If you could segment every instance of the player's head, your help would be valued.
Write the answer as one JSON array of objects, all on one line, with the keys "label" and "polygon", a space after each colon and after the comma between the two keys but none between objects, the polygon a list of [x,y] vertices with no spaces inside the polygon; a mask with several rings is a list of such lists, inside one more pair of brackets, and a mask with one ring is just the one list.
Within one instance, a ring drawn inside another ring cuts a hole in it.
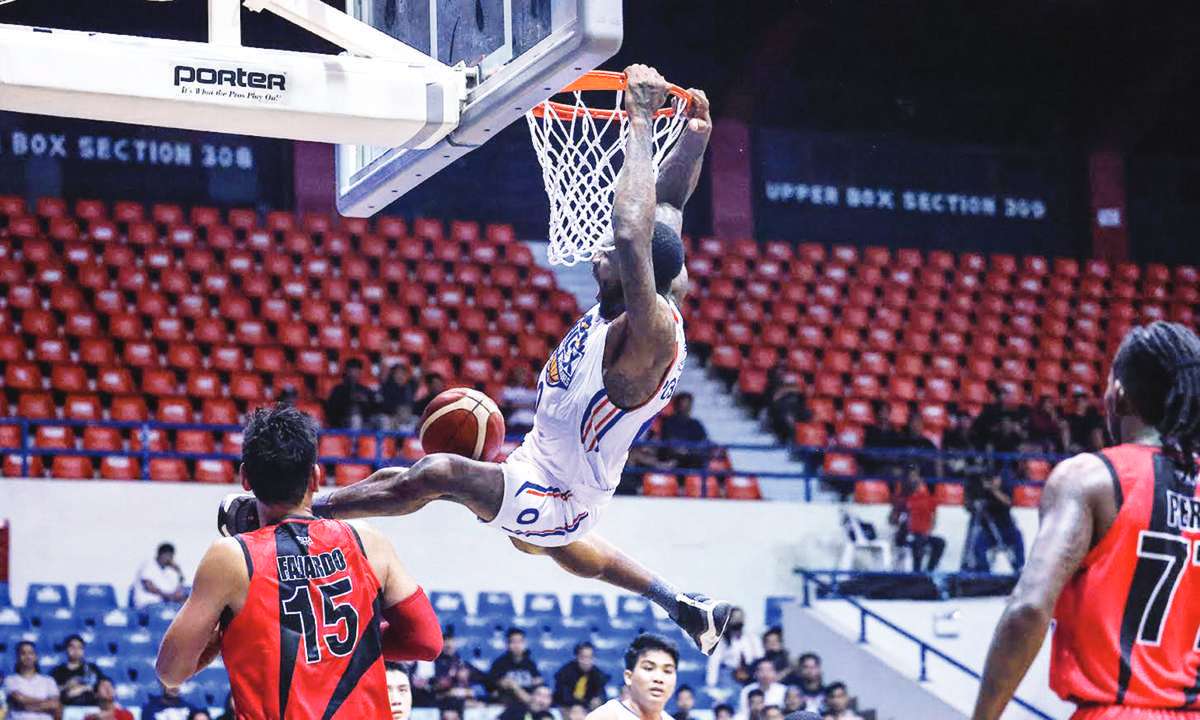
[{"label": "player's head", "polygon": [[678,650],[671,641],[653,634],[642,634],[635,639],[626,651],[624,679],[632,700],[642,711],[661,712],[673,694],[677,679]]},{"label": "player's head", "polygon": [[392,720],[406,720],[410,716],[412,705],[412,694],[409,678],[403,667],[399,663],[387,662],[385,666],[386,681]]},{"label": "player's head", "polygon": [[1118,443],[1130,440],[1126,435],[1137,431],[1122,422],[1132,417],[1158,430],[1165,449],[1190,471],[1195,451],[1200,448],[1200,338],[1185,326],[1175,323],[1155,322],[1149,325],[1132,328],[1124,338],[1116,353],[1109,376],[1105,399],[1108,428],[1113,440]]},{"label": "player's head", "polygon": [[[656,221],[651,244],[651,254],[656,292],[663,295],[671,294],[674,285],[678,294],[679,284],[675,281],[685,273],[683,243],[678,233],[671,226]],[[597,282],[601,316],[610,320],[624,312],[624,296],[619,271],[614,263],[616,259],[611,251],[597,256],[593,264],[593,273]]]},{"label": "player's head", "polygon": [[242,463],[240,472],[243,488],[252,491],[262,505],[291,509],[302,503],[319,488],[323,480],[323,470],[317,463],[318,428],[313,418],[292,406],[277,405],[269,408],[259,408],[252,413],[246,425],[243,436]]}]

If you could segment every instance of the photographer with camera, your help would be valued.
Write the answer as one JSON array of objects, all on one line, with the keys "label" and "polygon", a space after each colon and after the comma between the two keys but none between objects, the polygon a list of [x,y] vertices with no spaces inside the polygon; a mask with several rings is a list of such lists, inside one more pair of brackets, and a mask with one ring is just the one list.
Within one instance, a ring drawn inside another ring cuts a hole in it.
[{"label": "photographer with camera", "polygon": [[971,516],[963,558],[963,569],[983,573],[991,572],[991,561],[989,557],[996,551],[1007,552],[1014,574],[1020,573],[1024,565],[1024,541],[1012,515],[1012,497],[999,472],[990,472],[972,477],[966,483],[965,490],[968,508]]}]

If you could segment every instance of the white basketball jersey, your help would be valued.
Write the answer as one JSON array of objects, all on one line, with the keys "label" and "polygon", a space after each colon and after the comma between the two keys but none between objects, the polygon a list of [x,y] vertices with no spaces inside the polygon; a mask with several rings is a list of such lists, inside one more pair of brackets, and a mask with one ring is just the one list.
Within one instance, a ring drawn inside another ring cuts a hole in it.
[{"label": "white basketball jersey", "polygon": [[578,320],[551,355],[538,378],[538,398],[533,426],[517,453],[542,467],[550,476],[569,487],[584,486],[611,495],[617,487],[632,443],[671,400],[685,364],[686,348],[682,317],[674,302],[659,296],[668,306],[674,322],[675,356],[651,399],[636,408],[620,409],[610,401],[604,386],[603,361],[606,338],[610,323],[602,318],[597,305]]}]

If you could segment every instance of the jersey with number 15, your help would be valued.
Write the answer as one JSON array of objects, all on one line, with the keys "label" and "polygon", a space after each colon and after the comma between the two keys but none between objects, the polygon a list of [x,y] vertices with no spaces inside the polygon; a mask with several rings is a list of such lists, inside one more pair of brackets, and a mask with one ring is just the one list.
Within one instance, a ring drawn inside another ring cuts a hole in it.
[{"label": "jersey with number 15", "polygon": [[381,585],[371,567],[356,531],[346,522],[291,516],[277,524],[236,536],[244,550],[251,580],[244,606],[228,624],[222,638],[222,652],[229,675],[238,720],[362,718],[372,720],[391,718],[381,646]]},{"label": "jersey with number 15", "polygon": [[1110,529],[1085,558],[1079,570],[1064,589],[1056,606],[1050,677],[1051,687],[1065,700],[1077,703],[1153,708],[1200,708],[1200,505],[1194,476],[1185,475],[1156,447],[1128,444],[1105,449],[1099,454],[1111,472],[1118,513]]}]

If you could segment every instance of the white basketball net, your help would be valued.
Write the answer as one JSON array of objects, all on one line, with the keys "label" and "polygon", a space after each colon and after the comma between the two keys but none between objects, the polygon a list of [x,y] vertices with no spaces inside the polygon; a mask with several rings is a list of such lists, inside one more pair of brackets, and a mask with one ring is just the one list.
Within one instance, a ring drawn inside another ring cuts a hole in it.
[{"label": "white basketball net", "polygon": [[[622,161],[628,122],[622,110],[623,92],[615,91],[614,112],[600,118],[591,116],[579,90],[574,95],[573,116],[558,112],[543,102],[541,118],[530,111],[526,114],[550,203],[548,260],[552,264],[570,265],[590,261],[597,255],[613,248],[612,216],[615,185]],[[655,171],[686,125],[685,108],[686,100],[673,94],[668,96],[675,110],[669,115],[659,114],[654,117],[653,132]]]}]

